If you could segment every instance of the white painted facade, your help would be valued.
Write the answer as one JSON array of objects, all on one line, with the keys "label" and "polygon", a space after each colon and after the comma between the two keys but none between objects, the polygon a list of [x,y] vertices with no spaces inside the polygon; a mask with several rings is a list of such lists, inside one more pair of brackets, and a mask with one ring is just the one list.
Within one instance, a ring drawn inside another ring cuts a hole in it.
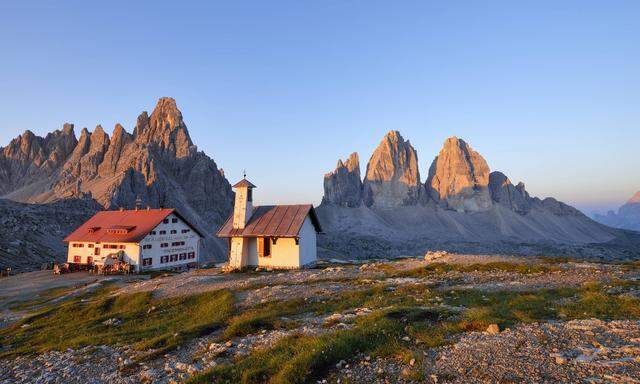
[{"label": "white painted facade", "polygon": [[122,251],[124,255],[124,261],[135,266],[136,271],[141,271],[159,269],[173,269],[184,268],[197,265],[200,255],[200,235],[178,216],[173,213],[169,215],[138,243],[100,242],[96,243],[92,242],[71,241],[68,245],[68,256],[67,260],[69,263],[88,264],[95,261],[104,256]]},{"label": "white painted facade", "polygon": [[234,240],[242,239],[247,246],[245,262],[240,257],[240,264],[237,264],[238,256],[233,261],[235,266],[240,267],[248,267],[246,266],[285,269],[293,269],[311,266],[317,262],[316,245],[316,231],[308,215],[301,228],[297,244],[296,243],[296,238],[287,238],[285,237],[277,238],[274,244],[272,237],[267,239],[271,242],[270,256],[264,257],[259,256],[258,249],[258,238],[253,237],[241,238],[232,238],[232,245]]}]

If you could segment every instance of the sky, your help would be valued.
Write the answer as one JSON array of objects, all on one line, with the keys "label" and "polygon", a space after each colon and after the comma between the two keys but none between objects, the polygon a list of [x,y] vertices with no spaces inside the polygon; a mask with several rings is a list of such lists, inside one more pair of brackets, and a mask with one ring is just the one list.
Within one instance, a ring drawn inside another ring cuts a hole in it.
[{"label": "sky", "polygon": [[320,203],[323,175],[334,169],[337,160],[358,151],[363,175],[367,160],[386,132],[396,129],[417,148],[422,180],[447,136],[460,136],[485,157],[491,169],[505,172],[513,182],[524,181],[531,196],[553,196],[589,213],[615,209],[640,189],[639,155],[640,129],[640,1],[632,1],[246,1],[107,1],[21,1],[0,2],[0,147],[28,128],[41,136],[71,121],[79,129],[100,124],[110,133],[118,121],[130,132],[140,111],[151,111],[160,96],[175,97],[195,144],[214,159],[232,183],[242,178],[243,169],[258,188],[254,193],[257,203]]}]

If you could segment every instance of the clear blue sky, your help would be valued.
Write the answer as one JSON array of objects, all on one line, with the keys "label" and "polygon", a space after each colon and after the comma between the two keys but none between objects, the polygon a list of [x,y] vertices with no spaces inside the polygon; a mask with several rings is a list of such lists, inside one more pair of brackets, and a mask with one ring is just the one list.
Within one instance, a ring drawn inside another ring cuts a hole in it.
[{"label": "clear blue sky", "polygon": [[640,1],[633,1],[550,1],[313,1],[145,2],[41,1],[3,1],[0,8],[0,146],[28,128],[40,135],[59,127],[66,121],[93,129],[99,122],[109,133],[117,121],[130,131],[140,111],[151,110],[160,96],[175,97],[196,144],[224,168],[231,182],[240,178],[243,167],[259,187],[255,197],[262,202],[319,202],[322,194],[322,176],[352,151],[360,152],[362,172],[372,151],[386,131],[396,128],[417,147],[422,178],[446,137],[456,135],[465,139],[486,158],[492,170],[502,170],[515,182],[523,180],[533,195],[557,197],[587,211],[616,207],[640,188],[639,148],[640,136]]}]

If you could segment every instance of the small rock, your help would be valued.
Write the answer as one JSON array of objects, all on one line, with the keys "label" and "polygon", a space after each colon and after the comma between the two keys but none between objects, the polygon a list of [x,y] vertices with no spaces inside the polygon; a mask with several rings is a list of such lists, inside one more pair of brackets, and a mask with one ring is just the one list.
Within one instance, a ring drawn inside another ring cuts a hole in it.
[{"label": "small rock", "polygon": [[555,362],[559,365],[563,365],[567,363],[567,361],[565,357],[561,355],[556,355],[555,358]]},{"label": "small rock", "polygon": [[486,332],[490,334],[496,334],[500,333],[500,330],[497,324],[493,323],[495,324],[491,324],[487,327]]}]

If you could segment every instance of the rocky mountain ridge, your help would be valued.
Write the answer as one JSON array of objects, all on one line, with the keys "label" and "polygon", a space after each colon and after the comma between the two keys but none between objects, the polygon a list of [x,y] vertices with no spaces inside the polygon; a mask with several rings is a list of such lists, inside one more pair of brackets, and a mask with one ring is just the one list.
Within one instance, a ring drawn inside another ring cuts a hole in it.
[{"label": "rocky mountain ridge", "polygon": [[638,191],[623,205],[619,208],[617,212],[610,211],[605,215],[600,215],[598,214],[594,215],[594,219],[599,222],[613,227],[632,230],[640,231],[640,191]]},{"label": "rocky mountain ridge", "polygon": [[397,131],[391,131],[383,139],[369,161],[366,175],[362,181],[356,176],[360,173],[352,165],[347,172],[340,161],[336,170],[326,175],[324,183],[325,198],[317,211],[327,234],[321,238],[320,245],[328,254],[355,257],[369,257],[385,253],[405,254],[418,253],[434,247],[475,252],[498,251],[528,253],[534,248],[543,250],[549,244],[575,246],[579,244],[607,243],[627,236],[618,231],[595,222],[576,209],[551,197],[543,199],[530,196],[522,182],[514,185],[504,173],[490,169],[486,160],[465,141],[456,137],[448,138],[430,166],[426,181],[421,183],[417,152]]},{"label": "rocky mountain ridge", "polygon": [[[199,152],[190,137],[186,125],[174,99],[163,97],[158,102],[150,116],[146,111],[139,115],[133,134],[128,133],[119,123],[115,125],[111,138],[99,124],[92,132],[84,128],[76,140],[73,124],[65,124],[62,130],[55,131],[42,138],[27,131],[0,150],[0,197],[23,203],[46,204],[68,199],[91,199],[105,209],[133,208],[137,198],[141,199],[143,206],[176,208],[205,233],[213,234],[232,210],[233,193],[230,185],[214,161],[203,152]],[[209,234],[205,239],[205,253],[212,258],[222,258],[225,254],[225,245]]]},{"label": "rocky mountain ridge", "polygon": [[582,215],[579,211],[552,198],[540,199],[530,197],[522,181],[514,186],[506,175],[498,171],[491,172],[486,160],[465,141],[456,137],[447,138],[440,152],[431,163],[426,181],[421,184],[417,153],[408,140],[404,139],[398,131],[390,131],[385,136],[370,158],[364,179],[360,180],[359,158],[357,153],[351,154],[346,164],[340,160],[335,170],[325,175],[323,205],[350,207],[364,206],[378,208],[409,206],[425,206],[438,207],[463,213],[488,211],[493,205],[497,204],[523,215],[527,213],[534,207],[551,210],[558,214]]}]

